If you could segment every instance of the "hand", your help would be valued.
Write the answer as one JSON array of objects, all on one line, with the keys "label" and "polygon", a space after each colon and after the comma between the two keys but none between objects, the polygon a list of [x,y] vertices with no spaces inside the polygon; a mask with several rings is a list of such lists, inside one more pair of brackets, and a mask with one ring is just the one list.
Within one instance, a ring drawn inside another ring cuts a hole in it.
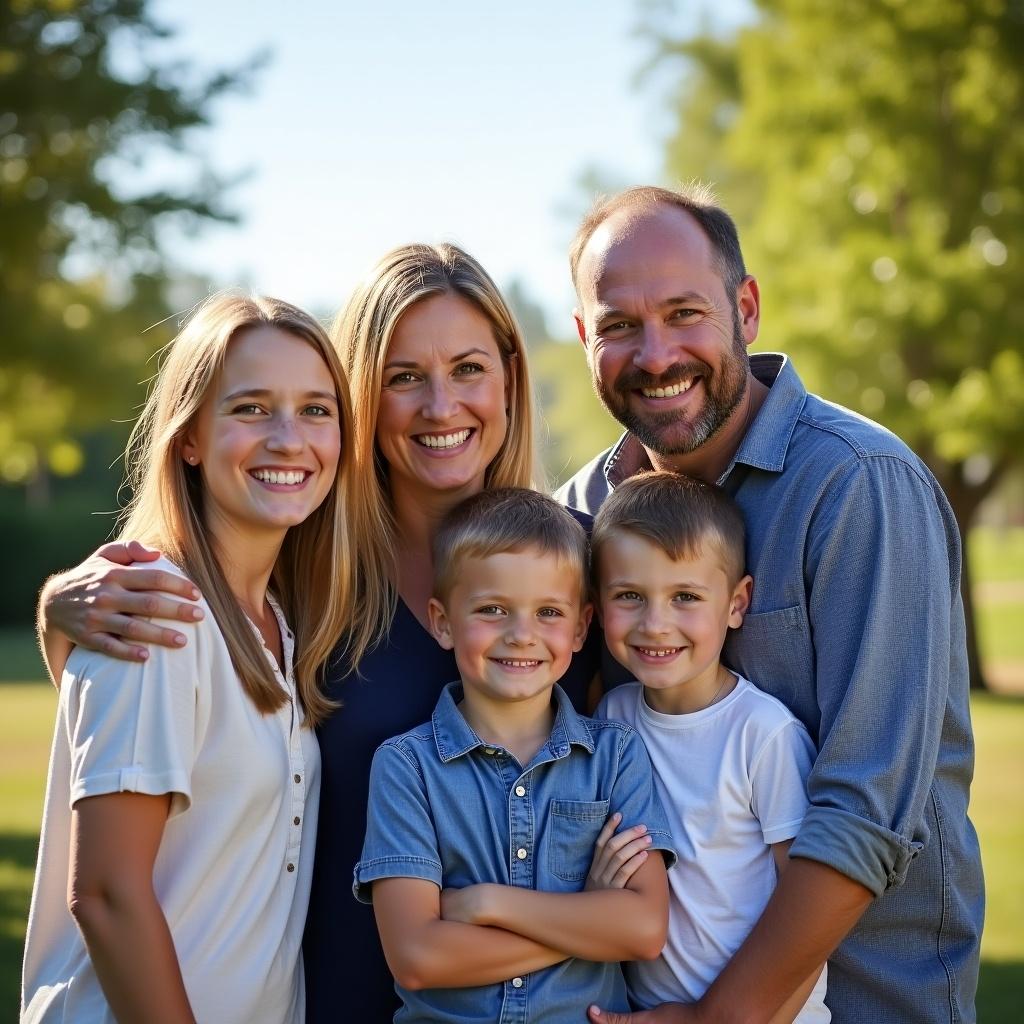
[{"label": "hand", "polygon": [[446,921],[452,921],[475,925],[483,925],[488,923],[486,919],[486,901],[491,885],[484,883],[458,888],[447,888],[442,890],[440,904],[441,918]]},{"label": "hand", "polygon": [[595,843],[593,860],[584,887],[585,891],[604,889],[624,888],[632,876],[648,857],[647,849],[652,841],[644,824],[639,825],[614,833],[622,819],[621,813],[616,812],[608,818]]},{"label": "hand", "polygon": [[203,618],[203,610],[192,604],[168,599],[167,594],[195,601],[201,595],[190,582],[175,574],[160,570],[145,569],[132,563],[154,561],[161,553],[134,541],[104,545],[79,566],[50,580],[44,588],[41,603],[42,627],[44,631],[55,629],[67,636],[73,643],[124,660],[143,661],[148,653],[144,647],[133,646],[129,641],[173,647],[185,645],[186,637],[177,631],[154,624],[141,617],[195,621]]},{"label": "hand", "polygon": [[603,1011],[595,1005],[590,1006],[587,1012],[588,1020],[595,1024],[696,1024],[700,1019],[695,1006],[676,1003],[664,1003],[650,1010],[628,1013],[618,1013],[610,1011]]}]

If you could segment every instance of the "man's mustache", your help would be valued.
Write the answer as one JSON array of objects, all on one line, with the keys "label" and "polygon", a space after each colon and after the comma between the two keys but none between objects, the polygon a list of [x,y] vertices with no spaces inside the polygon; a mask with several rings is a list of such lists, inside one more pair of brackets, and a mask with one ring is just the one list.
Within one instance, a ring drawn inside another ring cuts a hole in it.
[{"label": "man's mustache", "polygon": [[657,376],[637,368],[633,368],[625,371],[616,379],[614,387],[617,392],[624,393],[643,388],[650,389],[671,386],[685,380],[699,376],[707,380],[713,375],[712,369],[705,363],[698,361],[692,361],[685,363],[675,363]]}]

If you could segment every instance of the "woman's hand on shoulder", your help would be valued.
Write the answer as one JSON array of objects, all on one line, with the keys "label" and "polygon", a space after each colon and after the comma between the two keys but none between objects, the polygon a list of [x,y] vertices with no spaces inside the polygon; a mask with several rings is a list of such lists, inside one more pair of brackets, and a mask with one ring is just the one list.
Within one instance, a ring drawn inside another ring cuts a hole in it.
[{"label": "woman's hand on shoulder", "polygon": [[52,578],[45,584],[40,599],[39,628],[44,650],[48,647],[48,638],[55,632],[62,634],[74,644],[123,660],[143,661],[148,655],[145,645],[154,644],[170,647],[182,647],[187,639],[182,633],[146,620],[150,618],[193,622],[203,618],[203,610],[193,603],[201,595],[192,583],[175,573],[148,567],[144,564],[158,559],[161,553],[134,541],[104,545],[78,566]]}]

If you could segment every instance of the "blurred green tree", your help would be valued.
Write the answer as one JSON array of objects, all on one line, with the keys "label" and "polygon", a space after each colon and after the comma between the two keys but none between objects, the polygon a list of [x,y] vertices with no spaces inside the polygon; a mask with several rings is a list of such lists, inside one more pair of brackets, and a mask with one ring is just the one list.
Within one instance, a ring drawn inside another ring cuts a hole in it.
[{"label": "blurred green tree", "polygon": [[[161,235],[171,224],[188,231],[211,219],[233,219],[222,200],[228,184],[189,149],[197,132],[210,123],[211,106],[218,97],[247,83],[258,60],[231,71],[203,75],[168,52],[171,33],[150,15],[147,0],[13,0],[0,6],[0,205],[0,289],[3,329],[0,368],[0,482],[26,485],[30,499],[45,501],[49,473],[71,475],[82,466],[82,451],[75,435],[124,413],[124,399],[139,380],[147,357],[167,339],[167,332],[142,333],[171,313]],[[164,163],[159,173],[154,170],[154,154]]]},{"label": "blurred green tree", "polygon": [[[710,179],[738,220],[748,265],[761,282],[764,307],[762,338],[792,354],[805,380],[815,391],[884,423],[907,441],[928,464],[949,496],[964,539],[978,506],[1024,456],[1024,292],[1021,275],[1024,221],[1024,12],[1016,0],[922,3],[909,0],[755,0],[753,21],[728,34],[680,32],[663,7],[647,8],[643,29],[653,38],[656,67],[682,59],[665,162],[669,179]],[[967,605],[972,685],[983,685],[965,561],[964,597]]]}]

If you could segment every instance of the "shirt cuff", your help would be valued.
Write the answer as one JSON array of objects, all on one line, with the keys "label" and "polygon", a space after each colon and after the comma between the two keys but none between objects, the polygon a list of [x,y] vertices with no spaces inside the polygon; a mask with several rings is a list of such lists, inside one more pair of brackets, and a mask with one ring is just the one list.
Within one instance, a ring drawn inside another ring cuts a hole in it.
[{"label": "shirt cuff", "polygon": [[866,887],[877,897],[887,890],[903,884],[911,861],[922,851],[923,843],[909,840],[885,827],[844,810],[811,805],[789,851],[789,856],[814,860],[827,865]]},{"label": "shirt cuff", "polygon": [[441,888],[442,882],[442,872],[440,863],[431,859],[414,857],[397,857],[391,856],[358,862],[354,869],[353,894],[360,903],[372,904],[372,883],[377,880],[395,877],[403,877],[420,879],[431,882]]}]

